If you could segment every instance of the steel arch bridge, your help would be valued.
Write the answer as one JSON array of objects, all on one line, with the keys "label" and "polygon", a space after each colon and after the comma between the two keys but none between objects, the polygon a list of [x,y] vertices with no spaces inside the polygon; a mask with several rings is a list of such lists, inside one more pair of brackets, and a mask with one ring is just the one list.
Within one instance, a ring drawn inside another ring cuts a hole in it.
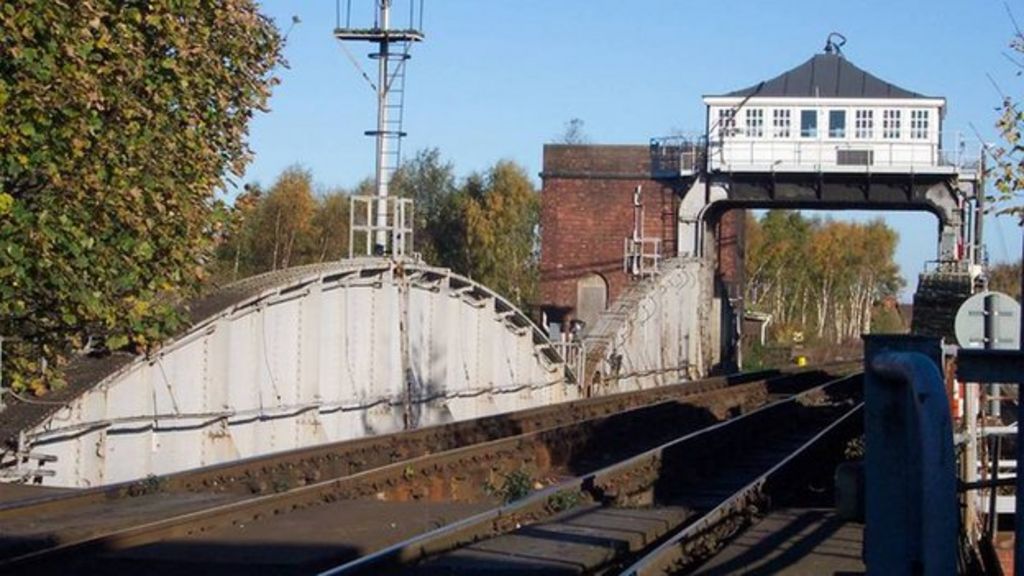
[{"label": "steel arch bridge", "polygon": [[7,409],[4,419],[20,426],[3,430],[9,441],[4,457],[7,478],[35,478],[52,485],[87,486],[116,482],[293,448],[510,411],[575,398],[580,391],[557,349],[521,310],[480,283],[446,270],[409,261],[358,259],[269,273],[243,281],[194,304],[192,328],[151,355],[130,358],[80,359],[69,370],[75,392],[64,401],[50,404],[14,404]]}]

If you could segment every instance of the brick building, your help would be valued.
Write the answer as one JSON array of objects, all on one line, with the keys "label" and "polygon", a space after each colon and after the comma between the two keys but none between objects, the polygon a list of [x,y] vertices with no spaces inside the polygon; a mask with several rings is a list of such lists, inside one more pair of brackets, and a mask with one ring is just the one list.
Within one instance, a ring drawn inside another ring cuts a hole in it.
[{"label": "brick building", "polygon": [[[541,202],[541,239],[540,286],[541,306],[550,325],[557,330],[574,318],[590,322],[634,281],[624,268],[624,239],[632,237],[634,229],[634,195],[639,186],[645,237],[660,239],[662,256],[668,258],[677,256],[679,200],[693,182],[691,178],[665,177],[653,166],[651,147],[632,145],[565,145],[549,144],[544,147]],[[742,212],[729,211],[719,220],[714,253],[720,266],[715,290],[724,290],[735,298],[742,279]]]}]

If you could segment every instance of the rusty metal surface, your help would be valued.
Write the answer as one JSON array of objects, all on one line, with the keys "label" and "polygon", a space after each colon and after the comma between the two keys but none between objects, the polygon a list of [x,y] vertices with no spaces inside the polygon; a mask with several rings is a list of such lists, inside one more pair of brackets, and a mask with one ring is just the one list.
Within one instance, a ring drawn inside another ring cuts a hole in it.
[{"label": "rusty metal surface", "polygon": [[[430,560],[448,552],[511,533],[517,533],[523,527],[537,527],[566,511],[558,503],[575,502],[577,506],[595,503],[606,509],[643,508],[659,505],[685,505],[702,519],[695,528],[703,536],[697,540],[702,551],[713,550],[726,535],[733,533],[762,502],[771,479],[779,477],[795,457],[820,440],[826,432],[850,420],[859,408],[859,376],[832,381],[824,386],[772,404],[736,418],[682,436],[597,471],[568,480],[513,503],[403,542],[380,552],[332,569],[324,574],[387,574],[421,565],[416,574],[432,574]],[[742,446],[760,441],[768,442],[767,452],[751,448],[745,453]],[[785,448],[771,447],[769,437],[790,442]],[[442,564],[436,573],[467,573]]]},{"label": "rusty metal surface", "polygon": [[[227,491],[254,494],[266,493],[283,482],[289,487],[334,476],[342,476],[416,456],[609,414],[670,399],[676,399],[725,387],[774,377],[776,383],[785,378],[780,371],[763,371],[675,384],[653,389],[591,398],[510,413],[349,441],[338,442],[205,467],[139,481],[126,482],[89,489],[27,492],[22,490],[20,498],[4,498],[0,503],[0,523],[19,517],[33,517],[55,510],[63,510],[125,498],[144,497],[158,489],[162,492]],[[813,373],[813,370],[789,370],[790,374]]]},{"label": "rusty metal surface", "polygon": [[[12,565],[26,566],[35,561],[52,562],[61,557],[78,556],[90,551],[120,549],[173,537],[186,537],[299,510],[349,499],[374,498],[398,501],[451,498],[475,502],[488,496],[480,488],[486,484],[486,476],[497,470],[513,470],[527,463],[550,474],[571,473],[571,466],[599,466],[608,446],[590,443],[603,425],[607,430],[646,429],[652,434],[659,429],[644,425],[656,417],[668,423],[686,424],[680,415],[702,405],[716,418],[724,418],[764,403],[776,388],[762,382],[728,385],[724,378],[656,390],[576,402],[548,410],[539,409],[508,416],[519,423],[512,429],[534,429],[532,432],[409,459],[410,453],[396,453],[397,463],[291,489],[283,493],[250,497],[243,501],[142,523],[129,528],[63,542],[56,548],[24,556]],[[443,428],[418,431],[420,449],[443,447],[435,442]],[[825,377],[824,372],[806,371],[794,375],[810,384]],[[691,428],[709,424],[707,416],[690,420]],[[778,378],[779,387],[791,386],[792,375]],[[438,482],[438,478],[460,477],[465,479],[460,483]],[[616,412],[626,407],[639,405],[634,414]],[[218,486],[200,483],[193,485],[216,492]],[[380,443],[394,448],[396,437]],[[217,471],[205,471],[208,477],[216,477]],[[570,425],[551,425],[568,420]]]},{"label": "rusty metal surface", "polygon": [[752,480],[728,498],[626,569],[622,574],[632,576],[648,576],[678,572],[711,555],[721,548],[726,540],[748,525],[752,517],[770,506],[772,489],[771,485],[801,457],[827,435],[852,420],[862,415],[862,403],[857,403],[766,471]]}]

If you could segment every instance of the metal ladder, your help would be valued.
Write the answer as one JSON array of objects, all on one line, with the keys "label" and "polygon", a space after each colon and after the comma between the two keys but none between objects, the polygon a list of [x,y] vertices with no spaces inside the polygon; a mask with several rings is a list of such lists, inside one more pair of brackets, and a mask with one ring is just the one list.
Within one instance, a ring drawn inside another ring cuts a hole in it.
[{"label": "metal ladder", "polygon": [[383,137],[386,141],[385,151],[382,164],[382,176],[386,182],[390,182],[401,163],[401,146],[402,138],[406,135],[403,130],[406,63],[410,57],[410,42],[404,42],[400,52],[389,52],[387,56],[389,65],[394,64],[394,72],[390,75],[386,89],[388,94],[385,106],[387,113],[387,121],[384,126],[384,132]]}]

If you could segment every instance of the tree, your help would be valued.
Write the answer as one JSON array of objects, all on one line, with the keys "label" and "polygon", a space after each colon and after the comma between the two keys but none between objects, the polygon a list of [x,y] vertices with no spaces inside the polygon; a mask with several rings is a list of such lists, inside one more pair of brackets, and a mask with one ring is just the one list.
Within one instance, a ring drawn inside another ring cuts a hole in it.
[{"label": "tree", "polygon": [[392,187],[396,196],[414,199],[414,250],[421,253],[425,261],[431,263],[441,263],[444,240],[443,231],[447,228],[446,221],[450,216],[452,196],[456,194],[457,189],[452,162],[442,160],[440,152],[436,147],[418,151],[413,159],[404,163],[396,173],[392,181]]},{"label": "tree", "polygon": [[[1000,212],[1016,215],[1024,224],[1024,206],[1014,203],[1020,200],[1018,196],[1024,188],[1024,112],[1019,101],[1008,95],[1004,95],[997,126],[1004,141],[1003,145],[995,147],[992,151],[996,164],[994,171],[996,188],[998,193],[997,199],[1003,206]],[[1017,25],[1012,13],[1008,14],[1015,27],[1015,33],[1008,48],[1019,54],[1024,55],[1024,32]],[[1009,59],[1018,67],[1017,76],[1024,74],[1024,62],[1007,55]]]},{"label": "tree", "polygon": [[471,176],[464,186],[460,201],[464,224],[463,254],[465,271],[477,280],[522,306],[529,302],[535,294],[538,274],[535,245],[539,220],[539,198],[523,168],[509,161],[500,161],[485,174]]},{"label": "tree", "polygon": [[223,224],[221,232],[217,237],[216,257],[211,267],[211,284],[218,285],[225,281],[232,282],[238,280],[243,272],[248,272],[248,267],[242,268],[243,256],[248,256],[251,240],[250,221],[258,212],[258,208],[263,199],[263,191],[257,182],[244,185],[243,192],[237,196],[232,204],[221,202],[218,207],[222,214],[220,220]]},{"label": "tree", "polygon": [[872,329],[873,314],[888,314],[888,309],[878,303],[893,300],[904,284],[893,257],[899,236],[880,219],[864,224],[805,218],[795,211],[768,211],[760,220],[748,219],[746,255],[747,284],[745,297],[749,309],[770,313],[773,318],[772,326],[776,336],[784,338],[796,330],[825,341],[839,343],[856,338]]},{"label": "tree", "polygon": [[249,233],[251,268],[253,273],[286,268],[312,261],[311,255],[318,252],[313,231],[313,217],[317,210],[317,203],[314,196],[312,174],[307,170],[297,166],[293,166],[283,171],[260,204],[256,214],[251,220],[252,227]]},{"label": "tree", "polygon": [[20,340],[4,350],[3,377],[16,389],[44,390],[48,376],[59,382],[53,369],[91,337],[105,338],[109,348],[154,346],[183,320],[174,305],[198,288],[216,231],[213,195],[229,175],[240,175],[250,155],[246,142],[247,124],[254,111],[263,109],[275,80],[271,73],[281,61],[281,37],[271,21],[259,13],[253,0],[224,0],[216,3],[161,0],[98,0],[72,3],[47,0],[4,2],[0,15],[0,203],[0,335]]},{"label": "tree", "polygon": [[321,262],[339,260],[349,256],[350,205],[350,196],[344,189],[335,189],[328,192],[320,198],[311,222],[315,249],[315,262]]},{"label": "tree", "polygon": [[584,126],[585,122],[581,118],[574,117],[565,123],[564,129],[561,135],[557,140],[559,143],[573,145],[582,145],[590,143],[590,139],[585,131]]}]

